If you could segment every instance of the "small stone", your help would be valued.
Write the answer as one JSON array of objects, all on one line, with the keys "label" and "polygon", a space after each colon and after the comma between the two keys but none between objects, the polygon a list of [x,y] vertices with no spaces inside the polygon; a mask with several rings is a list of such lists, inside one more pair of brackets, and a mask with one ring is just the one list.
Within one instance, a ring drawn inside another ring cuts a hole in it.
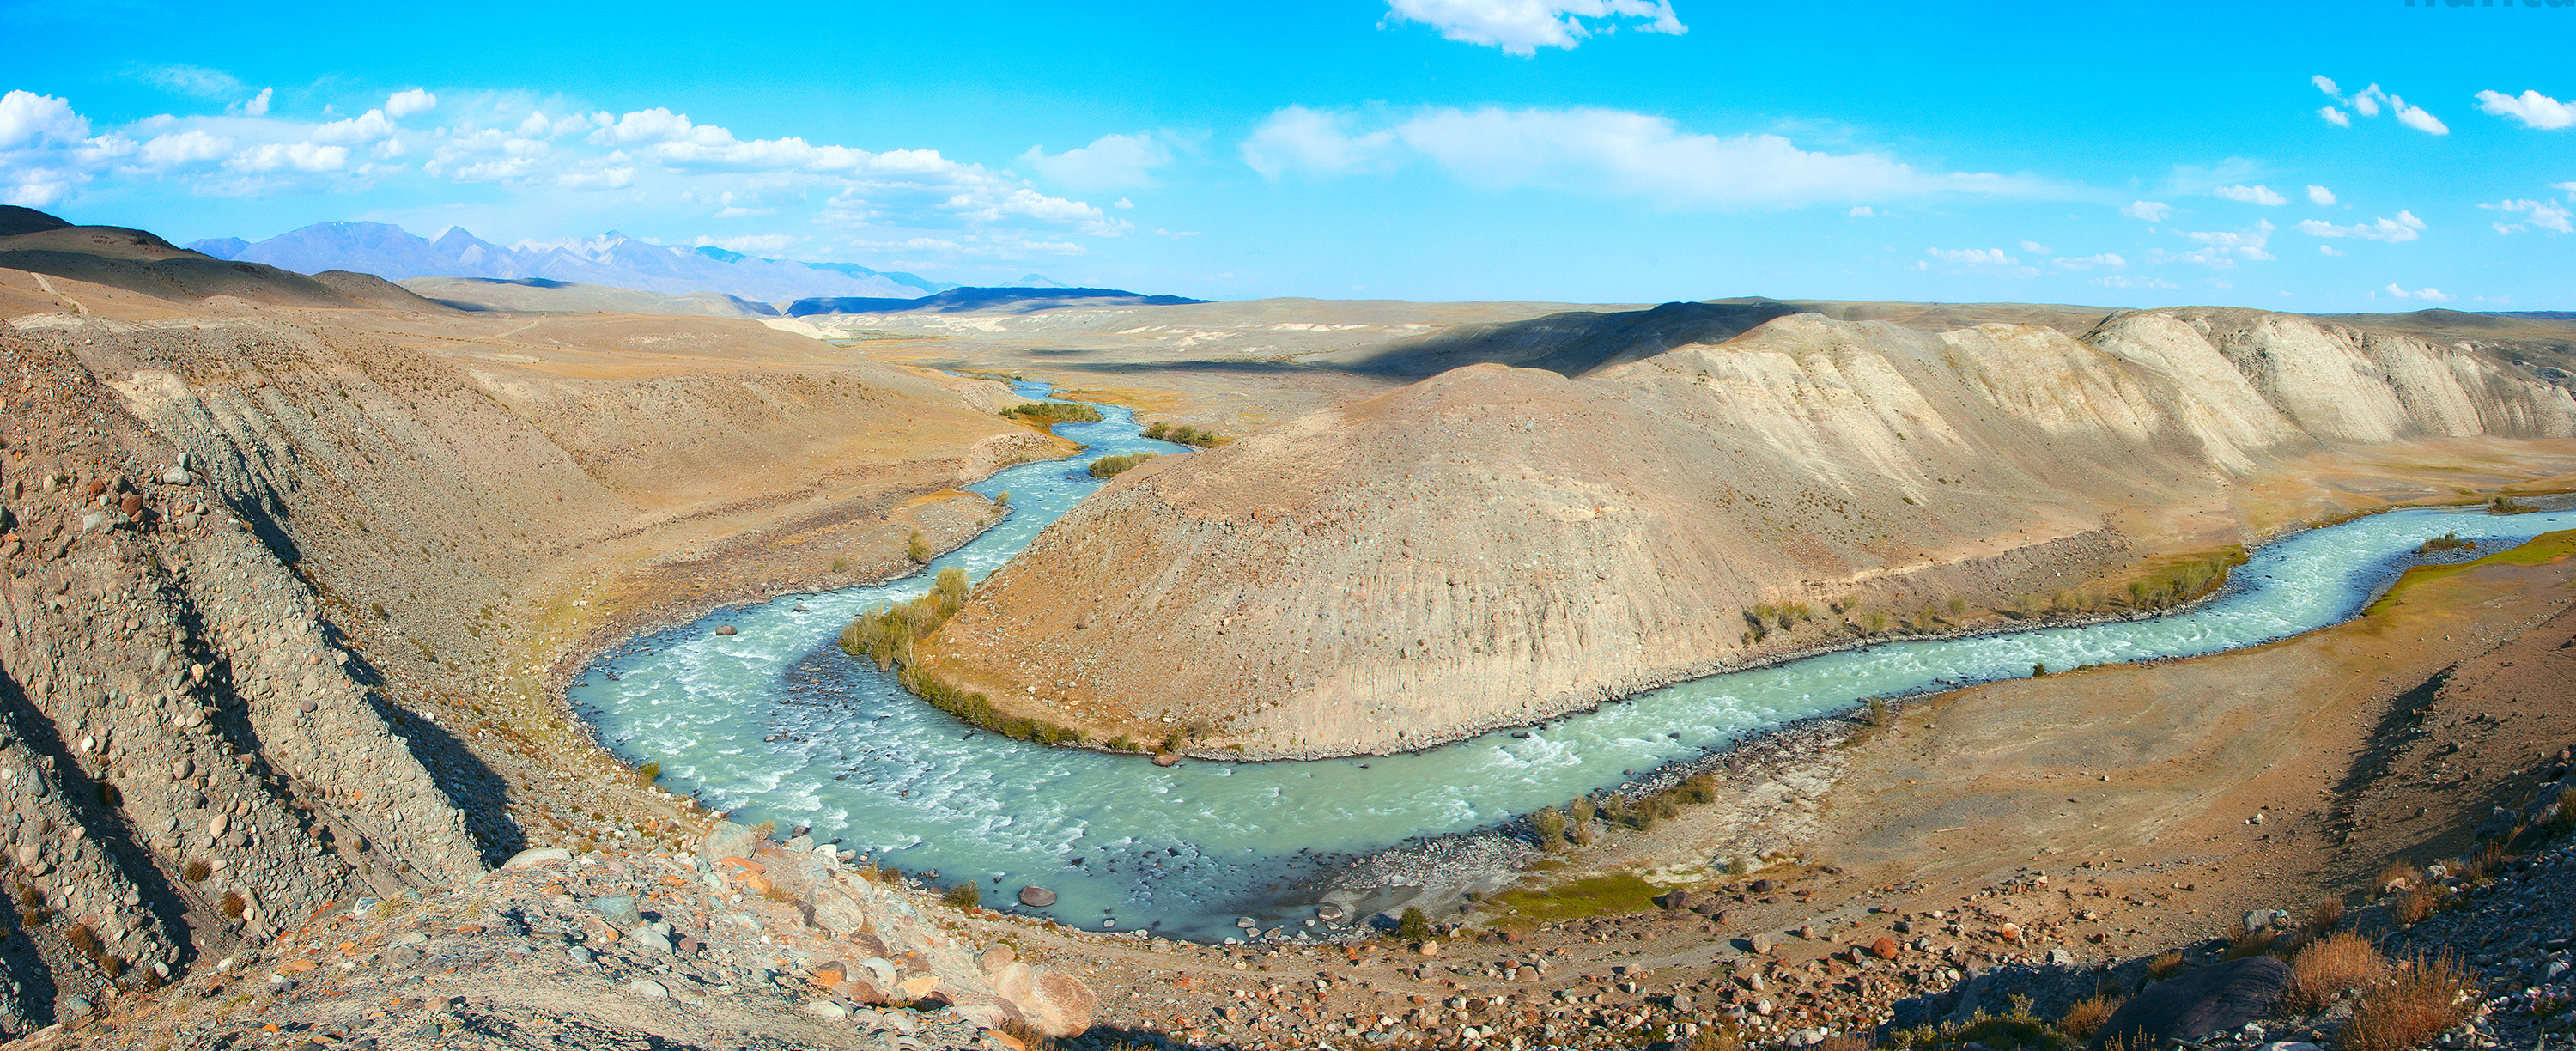
[{"label": "small stone", "polygon": [[1897,942],[1887,937],[1880,937],[1873,942],[1869,949],[1870,954],[1882,960],[1892,960],[1896,958],[1899,952]]},{"label": "small stone", "polygon": [[822,1018],[836,1019],[848,1017],[849,1013],[848,1009],[839,1003],[827,1000],[808,1001],[798,1009],[805,1014]]},{"label": "small stone", "polygon": [[613,927],[622,930],[640,926],[642,920],[636,901],[632,896],[618,895],[591,899],[587,904],[590,909],[608,921]]},{"label": "small stone", "polygon": [[2074,955],[2068,950],[2062,947],[2050,949],[2048,956],[2048,962],[2052,965],[2064,967],[2072,965],[2075,961]]},{"label": "small stone", "polygon": [[1440,949],[1440,943],[1436,941],[1424,941],[1416,948],[1419,955],[1426,957],[1436,956]]},{"label": "small stone", "polygon": [[661,983],[648,979],[639,979],[625,985],[625,991],[632,995],[646,999],[663,999],[669,997],[669,991]]},{"label": "small stone", "polygon": [[720,625],[714,629],[714,634],[718,636],[724,636],[728,637],[738,635],[737,629],[734,625],[728,624]]}]

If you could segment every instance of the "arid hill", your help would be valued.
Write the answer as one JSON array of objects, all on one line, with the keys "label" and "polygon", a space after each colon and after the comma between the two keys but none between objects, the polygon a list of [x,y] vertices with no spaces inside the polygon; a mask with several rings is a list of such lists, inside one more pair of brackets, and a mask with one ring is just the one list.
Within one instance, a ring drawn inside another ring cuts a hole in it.
[{"label": "arid hill", "polygon": [[20,209],[1,218],[0,350],[0,797],[10,813],[0,885],[17,906],[0,920],[0,1036],[17,1037],[127,993],[197,974],[336,908],[459,885],[527,846],[673,835],[687,808],[627,775],[563,715],[558,667],[654,619],[748,595],[861,582],[908,570],[908,538],[951,547],[994,518],[988,501],[949,487],[1064,444],[993,414],[1018,400],[1001,385],[858,360],[826,344],[748,321],[621,315],[510,317],[455,312],[367,274],[300,275],[186,253],[143,231],[74,226]]},{"label": "arid hill", "polygon": [[[1165,458],[1114,481],[991,578],[924,652],[932,674],[1057,722],[1147,741],[1195,724],[1199,750],[1275,756],[1396,750],[1533,720],[1770,652],[1850,637],[1870,611],[1920,624],[1942,621],[1952,600],[1981,609],[2091,581],[2160,552],[2241,542],[2293,516],[2379,502],[2333,489],[2422,498],[2576,470],[2576,400],[2523,367],[2461,347],[2286,315],[2223,308],[2117,313],[2078,336],[2044,324],[1987,324],[1940,333],[1803,312],[1775,318],[1730,341],[1681,345],[1623,364],[1619,347],[1550,350],[1531,360],[1598,359],[1580,378],[1484,363],[1303,418],[1207,453]],[[1815,620],[1763,628],[1748,610],[1803,603]],[[2380,461],[2408,459],[2459,471],[2434,486]]]}]

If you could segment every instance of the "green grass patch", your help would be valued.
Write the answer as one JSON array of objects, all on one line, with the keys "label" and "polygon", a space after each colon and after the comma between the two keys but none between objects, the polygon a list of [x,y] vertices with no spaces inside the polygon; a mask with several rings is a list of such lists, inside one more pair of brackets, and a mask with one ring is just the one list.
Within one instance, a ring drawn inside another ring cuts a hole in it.
[{"label": "green grass patch", "polygon": [[1000,415],[1044,428],[1063,422],[1100,422],[1104,417],[1090,404],[1042,401],[1022,404],[1002,410]]},{"label": "green grass patch", "polygon": [[1606,915],[1622,915],[1654,911],[1653,897],[1664,891],[1632,873],[1615,873],[1581,878],[1549,887],[1506,891],[1488,900],[1490,908],[1540,922],[1556,922]]},{"label": "green grass patch", "polygon": [[2493,565],[2512,565],[2529,566],[2547,564],[2576,554],[2576,530],[2561,530],[2541,534],[2516,547],[2468,562],[2448,565],[2414,567],[2406,572],[2389,591],[2366,611],[2365,615],[2375,615],[2391,609],[2408,590],[2478,567]]}]

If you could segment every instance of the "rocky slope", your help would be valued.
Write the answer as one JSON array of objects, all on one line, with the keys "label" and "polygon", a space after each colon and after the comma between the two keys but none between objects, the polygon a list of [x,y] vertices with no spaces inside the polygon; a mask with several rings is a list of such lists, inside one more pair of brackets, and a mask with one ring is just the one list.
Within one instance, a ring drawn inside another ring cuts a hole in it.
[{"label": "rocky slope", "polygon": [[[1201,749],[1269,756],[1396,750],[1535,719],[1761,654],[1850,638],[1871,622],[1855,608],[1938,624],[1958,607],[1985,608],[2089,581],[2161,548],[2251,540],[2240,503],[2281,463],[2351,462],[2397,443],[2465,442],[2531,476],[2567,471],[2576,400],[2526,369],[2464,348],[2280,314],[2196,308],[2116,314],[2078,337],[2047,326],[1991,324],[1939,333],[1804,313],[1777,318],[1725,343],[1686,345],[1568,379],[1554,372],[1480,364],[1289,423],[1212,452],[1163,459],[1119,478],[987,581],[923,657],[935,675],[1069,725],[1155,742],[1182,728]],[[1804,603],[1816,620],[1759,628],[1749,610]]]},{"label": "rocky slope", "polygon": [[[151,238],[0,217],[55,245],[9,257],[56,273],[0,269],[0,885],[13,903],[0,925],[0,1036],[15,1036],[188,976],[353,901],[443,892],[528,847],[676,836],[689,806],[626,775],[565,717],[549,683],[599,633],[790,582],[860,581],[894,572],[912,532],[949,547],[990,518],[986,502],[946,487],[1056,446],[992,412],[1017,401],[1000,386],[851,361],[827,345],[751,323],[678,317],[480,318],[435,307],[361,274],[331,282],[235,263],[204,298],[162,264],[211,262]],[[632,608],[575,597],[640,579]],[[735,565],[727,555],[766,536],[775,554]]]}]

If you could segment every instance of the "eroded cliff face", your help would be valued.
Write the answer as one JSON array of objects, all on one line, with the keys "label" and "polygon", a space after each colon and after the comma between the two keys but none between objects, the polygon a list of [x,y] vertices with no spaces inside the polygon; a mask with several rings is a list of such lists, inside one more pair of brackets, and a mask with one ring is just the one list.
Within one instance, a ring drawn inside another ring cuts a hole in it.
[{"label": "eroded cliff face", "polygon": [[1744,613],[1758,603],[1805,602],[1819,614],[1847,599],[1901,616],[1956,599],[1981,606],[2094,578],[2139,557],[2111,516],[2131,508],[2225,507],[2242,479],[2288,458],[2418,439],[2554,442],[2576,432],[2576,405],[2563,390],[2464,349],[2253,311],[2193,310],[2117,314],[2080,339],[2048,327],[1992,324],[1938,334],[1806,314],[1780,318],[1721,345],[1687,345],[1575,379],[1537,370],[1475,365],[1190,456],[1163,458],[1108,485],[990,579],[924,651],[933,674],[1057,722],[1149,742],[1196,724],[1198,748],[1273,757],[1398,749],[1549,716],[1776,648],[1823,642],[1815,632],[1757,638]]},{"label": "eroded cliff face", "polygon": [[751,326],[687,319],[487,319],[158,300],[70,280],[0,270],[0,893],[0,1037],[81,1015],[87,1004],[184,976],[354,902],[458,885],[525,847],[671,828],[641,816],[601,821],[642,789],[565,776],[606,767],[543,686],[550,661],[577,653],[579,639],[522,625],[547,602],[546,579],[617,543],[652,549],[668,525],[690,537],[837,515],[881,531],[870,502],[903,501],[1046,449],[1048,439],[988,414],[1008,393],[843,359],[821,344]]}]

